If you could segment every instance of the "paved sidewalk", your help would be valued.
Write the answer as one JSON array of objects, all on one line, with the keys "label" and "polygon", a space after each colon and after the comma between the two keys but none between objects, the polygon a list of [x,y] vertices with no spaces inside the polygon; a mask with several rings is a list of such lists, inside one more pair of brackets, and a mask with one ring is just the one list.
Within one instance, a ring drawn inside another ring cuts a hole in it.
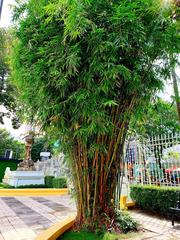
[{"label": "paved sidewalk", "polygon": [[[62,195],[58,196],[34,197],[0,197],[0,240],[34,240],[39,233],[68,216],[76,213],[76,209],[74,203],[74,201],[70,199],[70,196],[66,195]],[[148,214],[141,210],[130,210],[130,214],[140,223],[145,231],[144,233],[133,240],[180,240],[180,223],[175,222],[175,227],[171,227],[171,221],[152,215]]]},{"label": "paved sidewalk", "polygon": [[31,197],[0,197],[0,240],[34,240],[37,235],[44,230],[52,226],[53,224],[58,222],[68,216],[68,215],[75,214],[76,210],[74,205],[70,198],[70,196],[66,195],[59,195],[61,196]]},{"label": "paved sidewalk", "polygon": [[140,210],[131,210],[129,211],[135,220],[136,219],[138,221],[146,232],[142,237],[138,238],[140,240],[146,240],[144,239],[153,240],[180,240],[180,222],[175,222],[175,226],[174,227],[171,225],[171,221],[163,218],[158,217],[157,215],[149,214],[144,211]]}]

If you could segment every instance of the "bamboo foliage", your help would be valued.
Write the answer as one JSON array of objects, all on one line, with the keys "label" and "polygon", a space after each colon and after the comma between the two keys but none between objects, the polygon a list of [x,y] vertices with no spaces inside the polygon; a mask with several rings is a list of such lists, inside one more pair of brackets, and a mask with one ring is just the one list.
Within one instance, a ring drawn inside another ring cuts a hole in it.
[{"label": "bamboo foliage", "polygon": [[[77,220],[80,224],[87,223],[93,225],[96,219],[105,213],[111,218],[114,211],[114,197],[117,180],[117,174],[120,170],[125,139],[130,120],[137,106],[150,99],[153,93],[162,86],[162,79],[168,78],[168,67],[165,63],[168,49],[176,43],[176,26],[168,18],[174,10],[174,6],[169,4],[168,8],[163,8],[159,1],[145,0],[130,1],[126,0],[119,1],[111,0],[90,0],[86,1],[76,0],[68,0],[38,1],[30,0],[26,3],[20,5],[15,10],[15,16],[17,27],[15,31],[16,38],[11,60],[12,80],[19,90],[18,95],[26,108],[30,108],[38,122],[42,124],[43,129],[56,139],[60,139],[64,152],[69,158],[76,194],[78,214]],[[156,64],[157,60],[163,60],[161,65]]]}]

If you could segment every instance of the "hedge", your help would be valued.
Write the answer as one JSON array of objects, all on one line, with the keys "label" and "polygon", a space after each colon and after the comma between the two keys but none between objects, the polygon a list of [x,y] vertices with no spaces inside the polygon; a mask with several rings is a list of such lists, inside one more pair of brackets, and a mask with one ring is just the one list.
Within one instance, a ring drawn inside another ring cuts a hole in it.
[{"label": "hedge", "polygon": [[56,178],[53,176],[46,176],[45,179],[45,185],[49,188],[67,188],[67,183],[66,178]]},{"label": "hedge", "polygon": [[65,178],[55,178],[51,181],[53,181],[53,188],[67,188],[67,182]]},{"label": "hedge", "polygon": [[[29,185],[25,185],[14,187],[17,189],[21,189],[32,188],[30,189],[39,188],[49,188],[44,184],[33,184]],[[13,188],[13,187],[14,186],[10,187]]]},{"label": "hedge", "polygon": [[53,182],[54,176],[45,176],[45,185],[49,188],[53,188]]},{"label": "hedge", "polygon": [[170,212],[170,207],[174,207],[176,206],[180,196],[180,188],[178,187],[164,187],[144,185],[131,185],[130,188],[130,195],[132,199],[132,200],[136,201],[137,205],[143,209],[152,211],[153,212],[160,213],[167,216]]}]

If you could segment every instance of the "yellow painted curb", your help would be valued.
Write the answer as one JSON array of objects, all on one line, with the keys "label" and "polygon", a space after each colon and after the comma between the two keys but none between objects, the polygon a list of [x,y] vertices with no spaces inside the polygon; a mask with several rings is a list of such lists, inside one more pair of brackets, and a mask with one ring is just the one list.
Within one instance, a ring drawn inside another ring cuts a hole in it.
[{"label": "yellow painted curb", "polygon": [[136,203],[133,201],[127,201],[127,196],[126,195],[122,195],[120,198],[120,209],[125,210],[129,209],[127,208],[130,207],[134,207]]},{"label": "yellow painted curb", "polygon": [[72,227],[75,221],[75,216],[71,216],[73,217],[68,217],[68,218],[54,225],[48,229],[39,234],[35,239],[36,240],[55,240],[59,237],[65,232]]},{"label": "yellow painted curb", "polygon": [[126,201],[127,203],[127,196],[123,195],[120,197],[120,209],[123,210],[127,210]]},{"label": "yellow painted curb", "polygon": [[59,189],[47,188],[43,188],[41,189],[0,189],[0,195],[1,197],[10,196],[42,196],[55,195],[59,195],[68,194],[68,190],[67,188]]},{"label": "yellow painted curb", "polygon": [[132,201],[130,201],[126,203],[126,205],[129,209],[129,207],[134,207],[136,204],[136,202]]}]

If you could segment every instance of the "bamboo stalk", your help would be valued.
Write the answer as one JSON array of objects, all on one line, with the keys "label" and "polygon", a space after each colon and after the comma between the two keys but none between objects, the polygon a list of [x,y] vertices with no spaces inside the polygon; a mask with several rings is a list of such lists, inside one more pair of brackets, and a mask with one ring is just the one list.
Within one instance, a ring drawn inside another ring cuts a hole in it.
[{"label": "bamboo stalk", "polygon": [[96,167],[95,182],[94,196],[93,207],[93,216],[97,215],[96,214],[96,206],[97,194],[98,188],[97,190],[98,182],[98,168],[99,170],[98,161],[98,156],[97,154],[96,163]]},{"label": "bamboo stalk", "polygon": [[88,214],[90,214],[90,194],[89,189],[90,191],[89,182],[89,177],[88,164],[87,153],[87,149],[84,145],[83,151],[85,167],[85,173],[86,179],[85,177],[86,181],[85,183],[86,187],[86,194],[87,196],[86,195],[87,206]]},{"label": "bamboo stalk", "polygon": [[103,190],[104,186],[103,181],[104,173],[103,175],[104,169],[104,161],[105,159],[103,153],[101,156],[101,163],[100,178],[100,203],[102,206],[103,202]]},{"label": "bamboo stalk", "polygon": [[[93,184],[94,175],[94,171],[93,171],[95,167],[96,161],[97,158],[99,153],[99,148],[97,151],[96,149],[94,160],[93,158],[92,172],[92,179],[91,180]],[[100,136],[98,136],[97,139],[97,144],[99,144]]]},{"label": "bamboo stalk", "polygon": [[82,164],[83,162],[81,158],[81,152],[82,154],[80,141],[78,138],[77,143],[78,147],[77,150],[78,148],[78,153],[77,164],[79,171],[79,175],[81,188],[82,202],[83,200],[82,204],[83,202],[82,206],[83,210],[82,209],[83,218],[85,218],[85,208],[86,208],[84,204],[86,203],[86,192],[84,190],[84,181],[83,172],[83,168]]},{"label": "bamboo stalk", "polygon": [[[107,163],[107,172],[105,174],[105,181],[107,180],[108,174],[110,170],[112,164],[115,159],[118,148],[119,145],[121,141],[121,136],[122,138],[125,129],[124,126],[126,122],[127,121],[123,121],[117,124],[120,125],[117,129],[118,132],[118,129],[121,129],[118,134],[115,146],[113,152],[111,160],[109,164],[108,165],[108,160]],[[124,105],[124,110],[125,108],[127,112],[130,112],[135,103],[135,93],[130,100],[129,104],[127,103],[129,105],[127,109],[127,107],[128,106]],[[121,112],[123,112],[122,110]]]},{"label": "bamboo stalk", "polygon": [[[114,138],[116,134],[116,128],[114,128],[113,133],[114,131],[113,137],[110,141],[108,151],[106,158],[106,165],[105,169],[107,169],[109,160],[110,160],[111,153],[113,146],[114,142]],[[118,114],[118,112],[120,108],[119,106],[115,109],[114,109],[113,113],[114,113],[112,117],[112,121],[114,125],[115,127],[116,125]],[[105,176],[104,174],[104,178],[105,180]],[[104,173],[105,175],[105,172]]]},{"label": "bamboo stalk", "polygon": [[77,182],[77,187],[78,191],[77,196],[79,203],[79,208],[77,213],[77,217],[79,221],[81,221],[83,217],[84,220],[85,215],[84,217],[83,205],[82,190],[80,180],[80,175],[78,166],[77,162],[78,164],[78,158],[77,160],[78,155],[78,150],[76,149],[75,153],[76,153],[74,157],[75,161],[74,160],[76,172]]},{"label": "bamboo stalk", "polygon": [[[110,163],[109,163],[105,177],[106,180],[108,175],[108,174],[110,170],[112,164],[116,156],[117,151],[119,144],[120,143],[123,132],[124,131],[119,131],[119,132],[116,142],[113,153]],[[121,130],[124,124],[124,121],[121,127]]]}]

